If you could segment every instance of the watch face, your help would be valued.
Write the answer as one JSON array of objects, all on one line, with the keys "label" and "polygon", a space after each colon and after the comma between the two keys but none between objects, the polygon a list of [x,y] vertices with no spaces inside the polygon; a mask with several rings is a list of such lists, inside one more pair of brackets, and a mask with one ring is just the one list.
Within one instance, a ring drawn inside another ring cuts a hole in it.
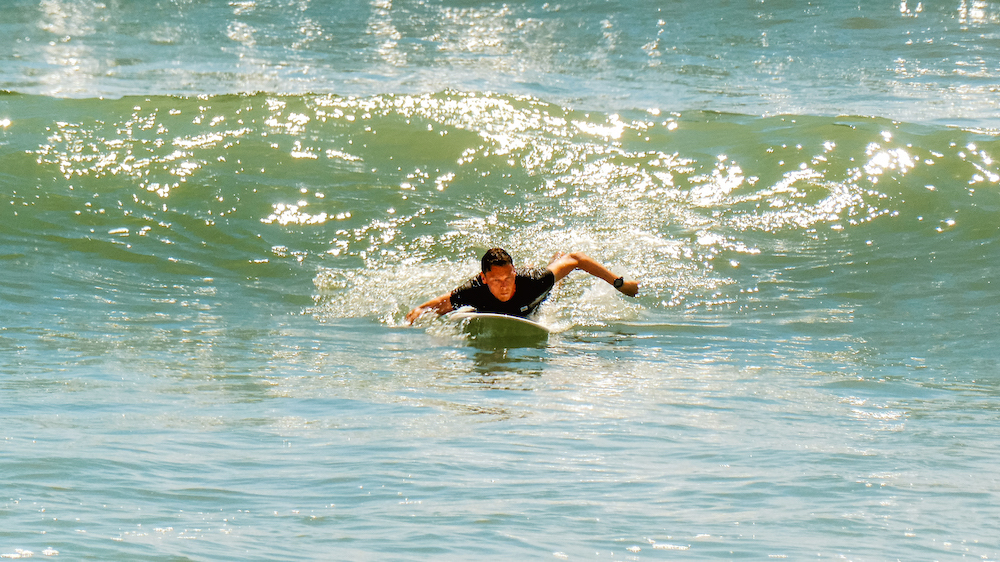
[{"label": "watch face", "polygon": [[615,279],[613,284],[616,289],[622,287],[624,283],[624,282],[623,278],[619,278]]}]

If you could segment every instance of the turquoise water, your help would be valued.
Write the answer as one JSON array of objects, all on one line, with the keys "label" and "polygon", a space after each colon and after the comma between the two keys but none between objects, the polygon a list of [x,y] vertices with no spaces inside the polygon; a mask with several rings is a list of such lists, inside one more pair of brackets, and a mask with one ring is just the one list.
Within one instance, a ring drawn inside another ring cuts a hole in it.
[{"label": "turquoise water", "polygon": [[[998,259],[998,6],[981,1],[948,4],[632,3],[264,2],[49,2],[7,2],[0,38],[0,388],[0,556],[91,560],[760,559],[939,560],[1000,559],[996,424],[1000,418]],[[580,250],[642,283],[639,299],[627,299],[580,273],[565,279],[544,306],[541,319],[556,330],[545,343],[513,346],[471,339],[431,317],[405,327],[406,311],[474,275],[482,251],[502,244],[522,265],[542,265],[558,251]]]}]

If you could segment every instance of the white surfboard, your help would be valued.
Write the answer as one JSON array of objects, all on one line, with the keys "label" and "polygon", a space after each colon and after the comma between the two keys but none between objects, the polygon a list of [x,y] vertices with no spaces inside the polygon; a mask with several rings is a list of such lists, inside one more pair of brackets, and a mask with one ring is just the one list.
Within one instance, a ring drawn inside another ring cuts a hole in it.
[{"label": "white surfboard", "polygon": [[491,313],[482,313],[471,311],[460,310],[447,315],[449,319],[460,323],[463,331],[475,337],[522,339],[544,339],[549,335],[550,331],[547,327],[537,322],[524,318],[507,315]]}]

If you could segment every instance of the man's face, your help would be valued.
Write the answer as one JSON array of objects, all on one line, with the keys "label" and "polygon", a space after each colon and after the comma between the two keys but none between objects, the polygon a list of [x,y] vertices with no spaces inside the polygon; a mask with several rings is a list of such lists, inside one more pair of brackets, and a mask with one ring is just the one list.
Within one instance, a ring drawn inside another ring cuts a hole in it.
[{"label": "man's face", "polygon": [[513,297],[515,290],[515,269],[511,263],[506,265],[494,265],[486,272],[481,274],[483,280],[487,285],[490,291],[499,301],[506,302]]}]

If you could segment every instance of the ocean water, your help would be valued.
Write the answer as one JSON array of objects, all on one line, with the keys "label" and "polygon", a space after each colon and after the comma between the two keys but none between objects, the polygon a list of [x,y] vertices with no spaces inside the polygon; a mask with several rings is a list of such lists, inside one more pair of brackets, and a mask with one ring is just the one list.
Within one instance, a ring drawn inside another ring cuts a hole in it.
[{"label": "ocean water", "polygon": [[[0,544],[0,557],[84,560],[1000,560],[1000,286],[1000,4],[982,0],[937,2],[528,2],[244,0],[238,1],[6,0],[0,23]],[[483,250],[505,246],[520,265],[543,265],[558,251],[584,251],[642,285],[634,301],[580,272],[562,281],[540,314],[555,333],[531,345],[468,338],[446,321],[426,317],[407,327],[405,312],[473,276]]]}]

